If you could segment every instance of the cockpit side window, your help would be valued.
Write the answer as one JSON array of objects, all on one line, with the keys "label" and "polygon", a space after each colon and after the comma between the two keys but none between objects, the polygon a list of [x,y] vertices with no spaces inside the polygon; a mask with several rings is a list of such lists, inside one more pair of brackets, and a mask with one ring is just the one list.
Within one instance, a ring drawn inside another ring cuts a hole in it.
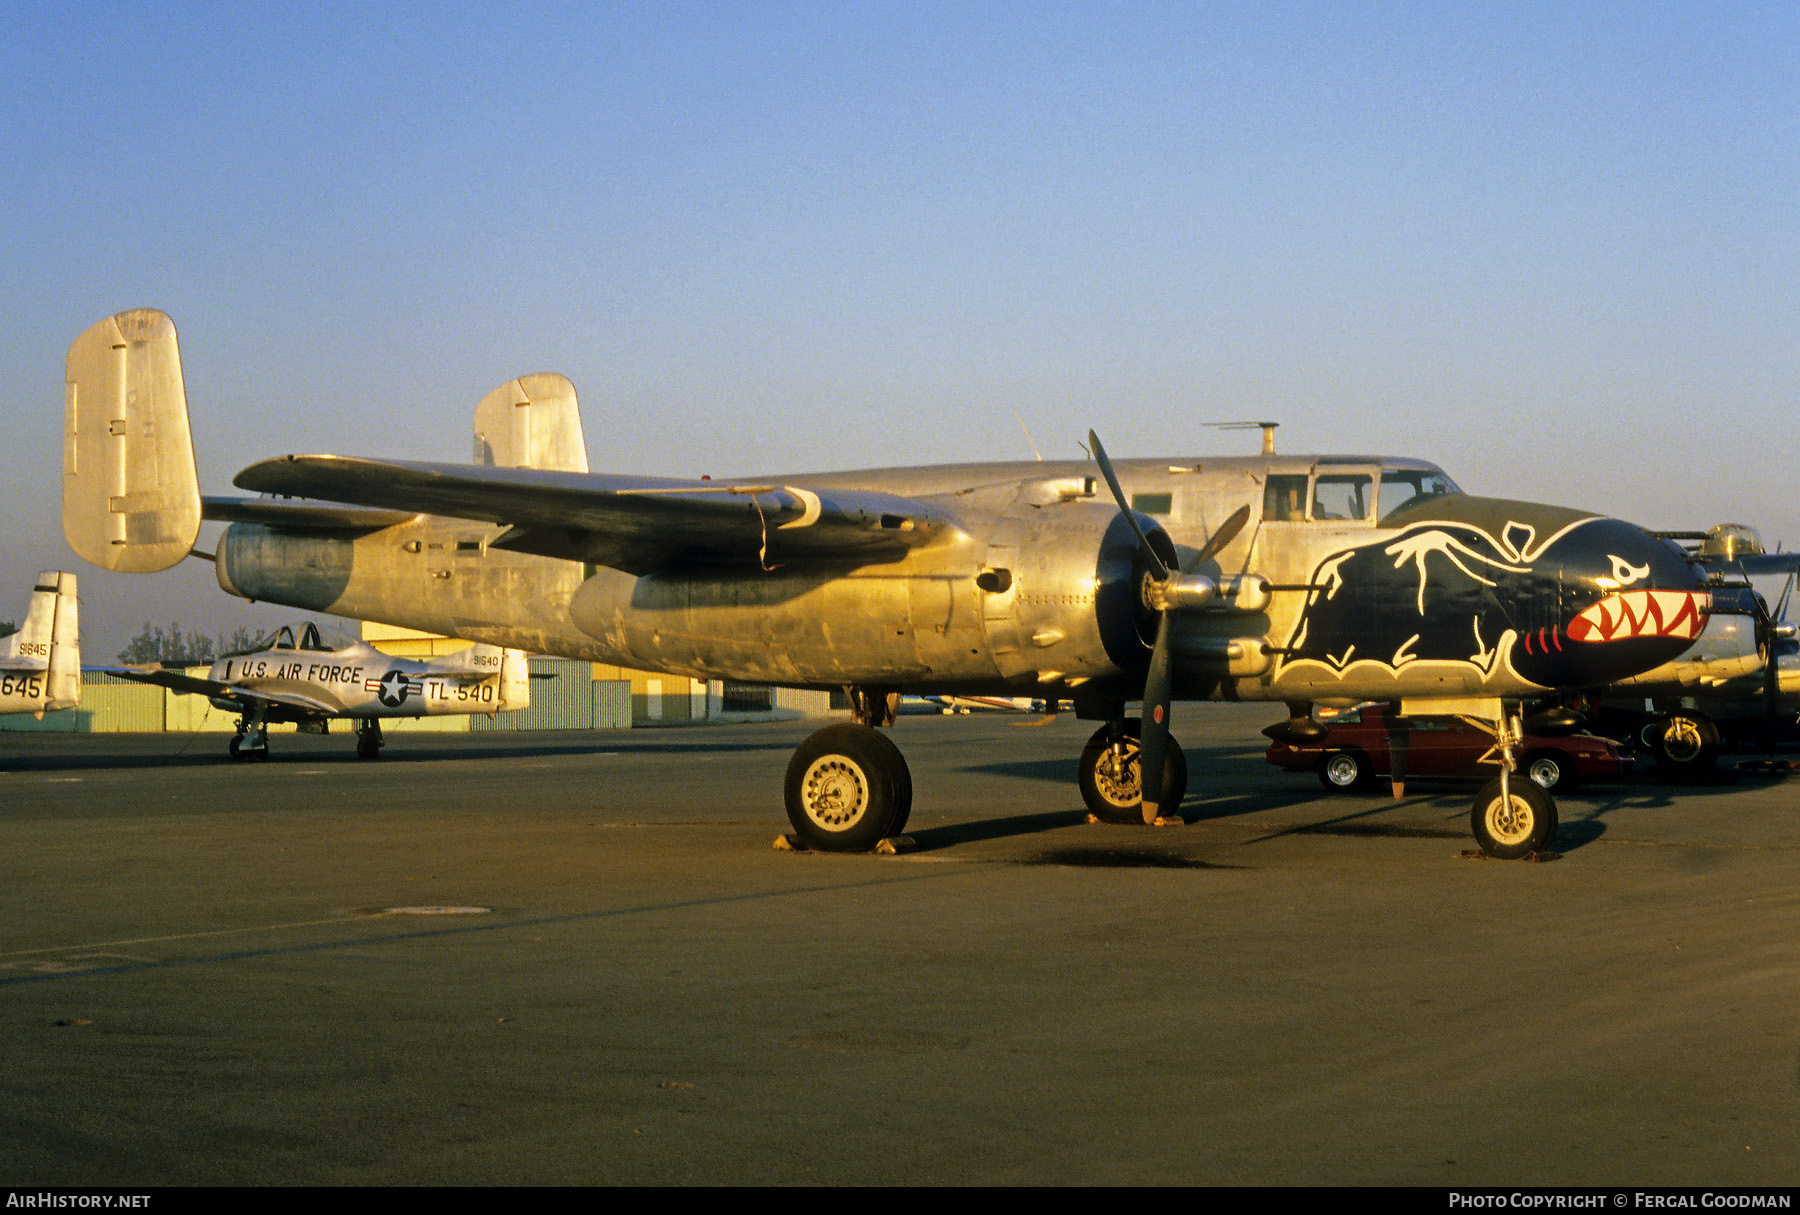
[{"label": "cockpit side window", "polygon": [[1383,472],[1380,493],[1380,507],[1384,521],[1398,510],[1426,498],[1461,493],[1460,489],[1441,471],[1418,469],[1390,469]]},{"label": "cockpit side window", "polygon": [[1368,518],[1371,507],[1373,477],[1367,474],[1321,474],[1315,480],[1311,516],[1315,520],[1342,521],[1360,521]]},{"label": "cockpit side window", "polygon": [[296,645],[292,627],[285,626],[280,627],[275,635],[273,642],[268,648],[273,649],[295,649]]},{"label": "cockpit side window", "polygon": [[1264,521],[1298,521],[1304,519],[1308,479],[1307,475],[1278,475],[1272,474],[1267,477],[1265,488]]}]

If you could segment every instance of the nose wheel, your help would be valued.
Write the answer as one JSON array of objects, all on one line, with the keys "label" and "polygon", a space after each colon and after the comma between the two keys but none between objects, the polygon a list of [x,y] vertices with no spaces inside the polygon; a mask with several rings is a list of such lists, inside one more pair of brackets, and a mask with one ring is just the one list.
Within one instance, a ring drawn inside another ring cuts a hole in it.
[{"label": "nose wheel", "polygon": [[1549,793],[1532,780],[1515,774],[1504,789],[1499,778],[1490,781],[1477,793],[1471,815],[1472,831],[1484,852],[1499,859],[1520,859],[1535,852],[1546,851],[1555,835],[1558,824],[1556,806]]},{"label": "nose wheel", "polygon": [[1541,770],[1542,756],[1535,758],[1529,771],[1518,770],[1517,751],[1524,737],[1522,714],[1517,706],[1500,709],[1494,727],[1495,746],[1490,754],[1500,764],[1500,774],[1479,789],[1471,811],[1471,829],[1483,852],[1498,859],[1517,859],[1548,850],[1558,828],[1557,806],[1544,781],[1550,774]]}]

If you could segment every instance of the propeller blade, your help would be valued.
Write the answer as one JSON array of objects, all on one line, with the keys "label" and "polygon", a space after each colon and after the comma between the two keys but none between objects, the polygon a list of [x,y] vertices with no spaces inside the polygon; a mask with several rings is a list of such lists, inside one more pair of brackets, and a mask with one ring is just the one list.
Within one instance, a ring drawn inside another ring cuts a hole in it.
[{"label": "propeller blade", "polygon": [[1756,600],[1758,611],[1756,618],[1757,643],[1764,660],[1763,713],[1763,730],[1765,747],[1769,755],[1773,757],[1775,746],[1775,723],[1780,697],[1779,671],[1777,659],[1778,636],[1776,631],[1777,617],[1770,614],[1764,602],[1759,595]]},{"label": "propeller blade", "polygon": [[1172,653],[1170,612],[1162,612],[1159,617],[1156,637],[1145,685],[1140,736],[1139,772],[1142,795],[1141,810],[1145,824],[1154,824],[1162,812],[1163,779],[1169,732],[1169,717],[1172,686]]},{"label": "propeller blade", "polygon": [[1126,498],[1113,470],[1112,465],[1095,431],[1089,430],[1089,444],[1104,478],[1119,508],[1137,538],[1139,548],[1156,581],[1167,581],[1169,570],[1150,544]]},{"label": "propeller blade", "polygon": [[1228,518],[1186,564],[1186,570],[1193,571],[1212,559],[1236,538],[1248,521],[1250,514],[1249,505],[1243,505]]}]

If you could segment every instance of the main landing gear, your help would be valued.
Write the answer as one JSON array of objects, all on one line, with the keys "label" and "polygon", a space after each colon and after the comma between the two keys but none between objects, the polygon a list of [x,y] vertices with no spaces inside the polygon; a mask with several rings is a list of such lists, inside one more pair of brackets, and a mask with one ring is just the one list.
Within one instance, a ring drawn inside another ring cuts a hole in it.
[{"label": "main landing gear", "polygon": [[[1090,737],[1079,756],[1078,781],[1086,805],[1095,818],[1107,823],[1136,824],[1143,822],[1141,807],[1143,788],[1140,759],[1141,719],[1111,720]],[[1181,803],[1188,779],[1186,757],[1172,738],[1167,741],[1163,769],[1163,792],[1158,804],[1172,813]]]},{"label": "main landing gear", "polygon": [[269,748],[266,721],[261,713],[242,715],[237,724],[235,734],[228,744],[228,751],[232,758],[239,761],[266,762],[269,757]]},{"label": "main landing gear", "polygon": [[[902,834],[909,818],[913,792],[911,775],[903,754],[879,728],[893,724],[898,696],[891,688],[851,688],[854,722],[833,724],[816,731],[796,749],[787,768],[784,789],[787,814],[799,840],[811,850],[835,852],[869,851],[884,839]],[[1111,823],[1142,823],[1140,760],[1141,722],[1137,719],[1114,719],[1094,733],[1081,753],[1078,778],[1084,800],[1096,819]],[[1171,738],[1165,750],[1161,806],[1173,813],[1185,794],[1188,773],[1185,756]]]},{"label": "main landing gear", "polygon": [[[268,725],[263,712],[245,713],[238,721],[235,734],[228,744],[228,753],[238,761],[265,762],[269,759]],[[378,759],[384,740],[379,720],[374,718],[360,718],[356,724],[357,757],[362,760]],[[325,718],[309,719],[316,723],[310,730],[306,720],[300,721],[301,732],[323,732]]]},{"label": "main landing gear", "polygon": [[898,747],[876,727],[892,725],[897,711],[898,689],[857,687],[848,689],[856,721],[827,726],[813,733],[797,748],[787,768],[784,791],[788,817],[801,841],[812,850],[839,852],[870,851],[883,839],[899,835],[907,824],[912,802],[912,782],[909,768]]},{"label": "main landing gear", "polygon": [[1664,714],[1643,730],[1642,735],[1652,752],[1659,767],[1667,774],[1687,776],[1707,774],[1714,765],[1720,750],[1721,738],[1717,727],[1708,717],[1691,710],[1675,710]]}]

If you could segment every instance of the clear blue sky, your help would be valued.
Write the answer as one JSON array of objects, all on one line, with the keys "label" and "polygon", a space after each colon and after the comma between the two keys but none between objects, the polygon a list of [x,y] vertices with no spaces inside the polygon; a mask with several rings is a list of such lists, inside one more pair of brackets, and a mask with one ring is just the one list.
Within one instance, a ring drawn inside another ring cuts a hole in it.
[{"label": "clear blue sky", "polygon": [[1468,490],[1584,506],[1666,528],[1739,520],[1800,546],[1791,433],[1800,394],[1800,10],[1789,4],[746,4],[57,6],[0,2],[1,402],[9,438],[0,461],[0,616],[18,614],[37,568],[78,569],[92,655],[106,657],[146,619],[212,628],[283,617],[224,598],[198,563],[157,579],[107,575],[77,562],[60,541],[57,465],[63,356],[74,334],[114,310],[155,305],[178,323],[204,487],[221,492],[244,463],[292,450],[467,460],[472,407],[487,388],[530,370],[561,370],[578,384],[595,469],[683,476],[1030,456],[1014,410],[1048,453],[1070,453],[1090,425],[1122,456],[1251,451],[1254,438],[1204,430],[1204,421],[1273,416],[1285,450],[1402,452],[1439,460]]}]

